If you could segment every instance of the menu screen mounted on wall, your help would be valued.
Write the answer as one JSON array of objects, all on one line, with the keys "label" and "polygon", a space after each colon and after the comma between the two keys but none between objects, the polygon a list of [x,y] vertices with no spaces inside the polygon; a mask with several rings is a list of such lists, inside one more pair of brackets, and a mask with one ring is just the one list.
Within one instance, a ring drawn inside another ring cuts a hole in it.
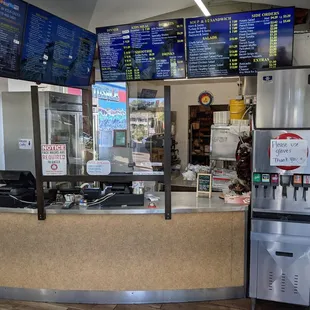
[{"label": "menu screen mounted on wall", "polygon": [[294,22],[294,8],[280,8],[267,10],[205,17],[192,18],[186,19],[187,42],[188,74],[188,78],[199,78],[217,76],[246,75],[255,75],[259,69],[292,66],[293,52]]},{"label": "menu screen mounted on wall", "polygon": [[63,86],[88,86],[90,81],[96,45],[96,35],[90,32],[72,24],[56,16],[29,4],[26,23],[25,27],[24,40],[21,63],[21,79],[50,84],[55,84]]},{"label": "menu screen mounted on wall", "polygon": [[2,77],[15,78],[19,78],[20,63],[22,43],[23,35],[23,31],[26,13],[27,4],[25,2],[17,0],[9,0],[11,1],[2,0],[0,3],[0,76]]},{"label": "menu screen mounted on wall", "polygon": [[185,63],[184,20],[182,19],[171,20],[118,26],[98,28],[97,29],[102,81],[127,81],[150,80],[156,80],[185,78]]}]

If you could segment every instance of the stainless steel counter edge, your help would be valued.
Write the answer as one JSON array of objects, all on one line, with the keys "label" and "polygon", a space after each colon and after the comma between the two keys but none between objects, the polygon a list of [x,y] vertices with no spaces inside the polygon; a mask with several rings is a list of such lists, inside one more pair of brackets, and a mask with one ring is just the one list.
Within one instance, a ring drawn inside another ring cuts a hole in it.
[{"label": "stainless steel counter edge", "polygon": [[[134,209],[128,209],[125,208],[121,209],[91,210],[72,210],[52,209],[46,210],[47,214],[56,214],[79,215],[132,215],[155,214],[164,214],[165,210],[161,208],[155,209],[140,208]],[[228,205],[224,207],[207,207],[195,208],[179,207],[175,207],[171,210],[173,214],[179,214],[202,213],[230,212],[243,212],[247,210],[249,206],[240,206]],[[28,214],[37,214],[37,209],[20,209],[4,208],[0,208],[0,213],[5,213]]]},{"label": "stainless steel counter edge", "polygon": [[[243,212],[247,210],[249,206],[244,206],[229,204],[225,204],[224,200],[220,199],[218,193],[213,193],[212,198],[201,198],[196,197],[196,193],[176,193],[171,193],[172,203],[172,214],[193,213],[230,212]],[[164,214],[165,212],[165,208],[164,204],[165,200],[164,193],[158,192],[153,194],[160,199],[155,202],[157,209],[148,208],[149,201],[145,200],[145,205],[140,207],[109,208],[103,209],[98,208],[88,209],[81,209],[77,206],[72,209],[67,210],[65,209],[61,209],[61,206],[51,206],[45,209],[47,214],[69,214],[98,215],[102,214],[119,215]],[[0,208],[0,213],[6,213],[37,214],[37,209],[22,209]]]}]

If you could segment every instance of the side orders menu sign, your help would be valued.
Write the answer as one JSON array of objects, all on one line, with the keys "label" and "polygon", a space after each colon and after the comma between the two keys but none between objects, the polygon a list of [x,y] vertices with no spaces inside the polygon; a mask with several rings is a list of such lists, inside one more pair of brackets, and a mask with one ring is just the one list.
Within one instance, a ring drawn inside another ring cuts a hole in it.
[{"label": "side orders menu sign", "polygon": [[44,144],[42,145],[41,145],[42,167],[42,172],[44,176],[57,176],[66,175],[67,173],[67,156],[66,145],[64,144]]}]

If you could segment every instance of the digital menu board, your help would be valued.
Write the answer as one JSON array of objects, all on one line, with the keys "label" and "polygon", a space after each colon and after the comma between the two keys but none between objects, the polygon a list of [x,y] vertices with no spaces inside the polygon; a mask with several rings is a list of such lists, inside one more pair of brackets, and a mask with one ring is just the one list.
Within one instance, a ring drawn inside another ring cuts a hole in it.
[{"label": "digital menu board", "polygon": [[76,87],[89,85],[91,76],[96,45],[96,35],[56,16],[29,4],[25,29],[23,50],[22,50],[20,79],[27,80],[43,83]]},{"label": "digital menu board", "polygon": [[283,67],[292,65],[293,53],[294,21],[294,8],[281,8],[266,10],[223,15],[193,18],[186,19],[187,43],[187,70],[189,78],[198,78],[218,76],[243,75],[252,75],[256,74],[258,69]]},{"label": "digital menu board", "polygon": [[19,77],[21,50],[23,36],[23,32],[26,13],[27,4],[25,2],[18,0],[0,0],[0,76],[2,77],[15,78]]},{"label": "digital menu board", "polygon": [[158,80],[180,78],[185,78],[185,61],[184,22],[183,18],[164,21],[148,22],[137,24],[108,27],[97,28],[97,32],[101,67],[101,71],[102,81],[127,81],[150,80]]}]

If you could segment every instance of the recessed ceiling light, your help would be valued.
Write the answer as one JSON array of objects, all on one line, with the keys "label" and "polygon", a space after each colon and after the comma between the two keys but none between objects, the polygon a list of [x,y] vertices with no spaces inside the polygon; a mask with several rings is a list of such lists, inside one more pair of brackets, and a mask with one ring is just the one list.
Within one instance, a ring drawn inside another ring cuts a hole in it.
[{"label": "recessed ceiling light", "polygon": [[205,16],[211,16],[210,12],[209,11],[205,5],[202,1],[203,0],[194,0]]}]

